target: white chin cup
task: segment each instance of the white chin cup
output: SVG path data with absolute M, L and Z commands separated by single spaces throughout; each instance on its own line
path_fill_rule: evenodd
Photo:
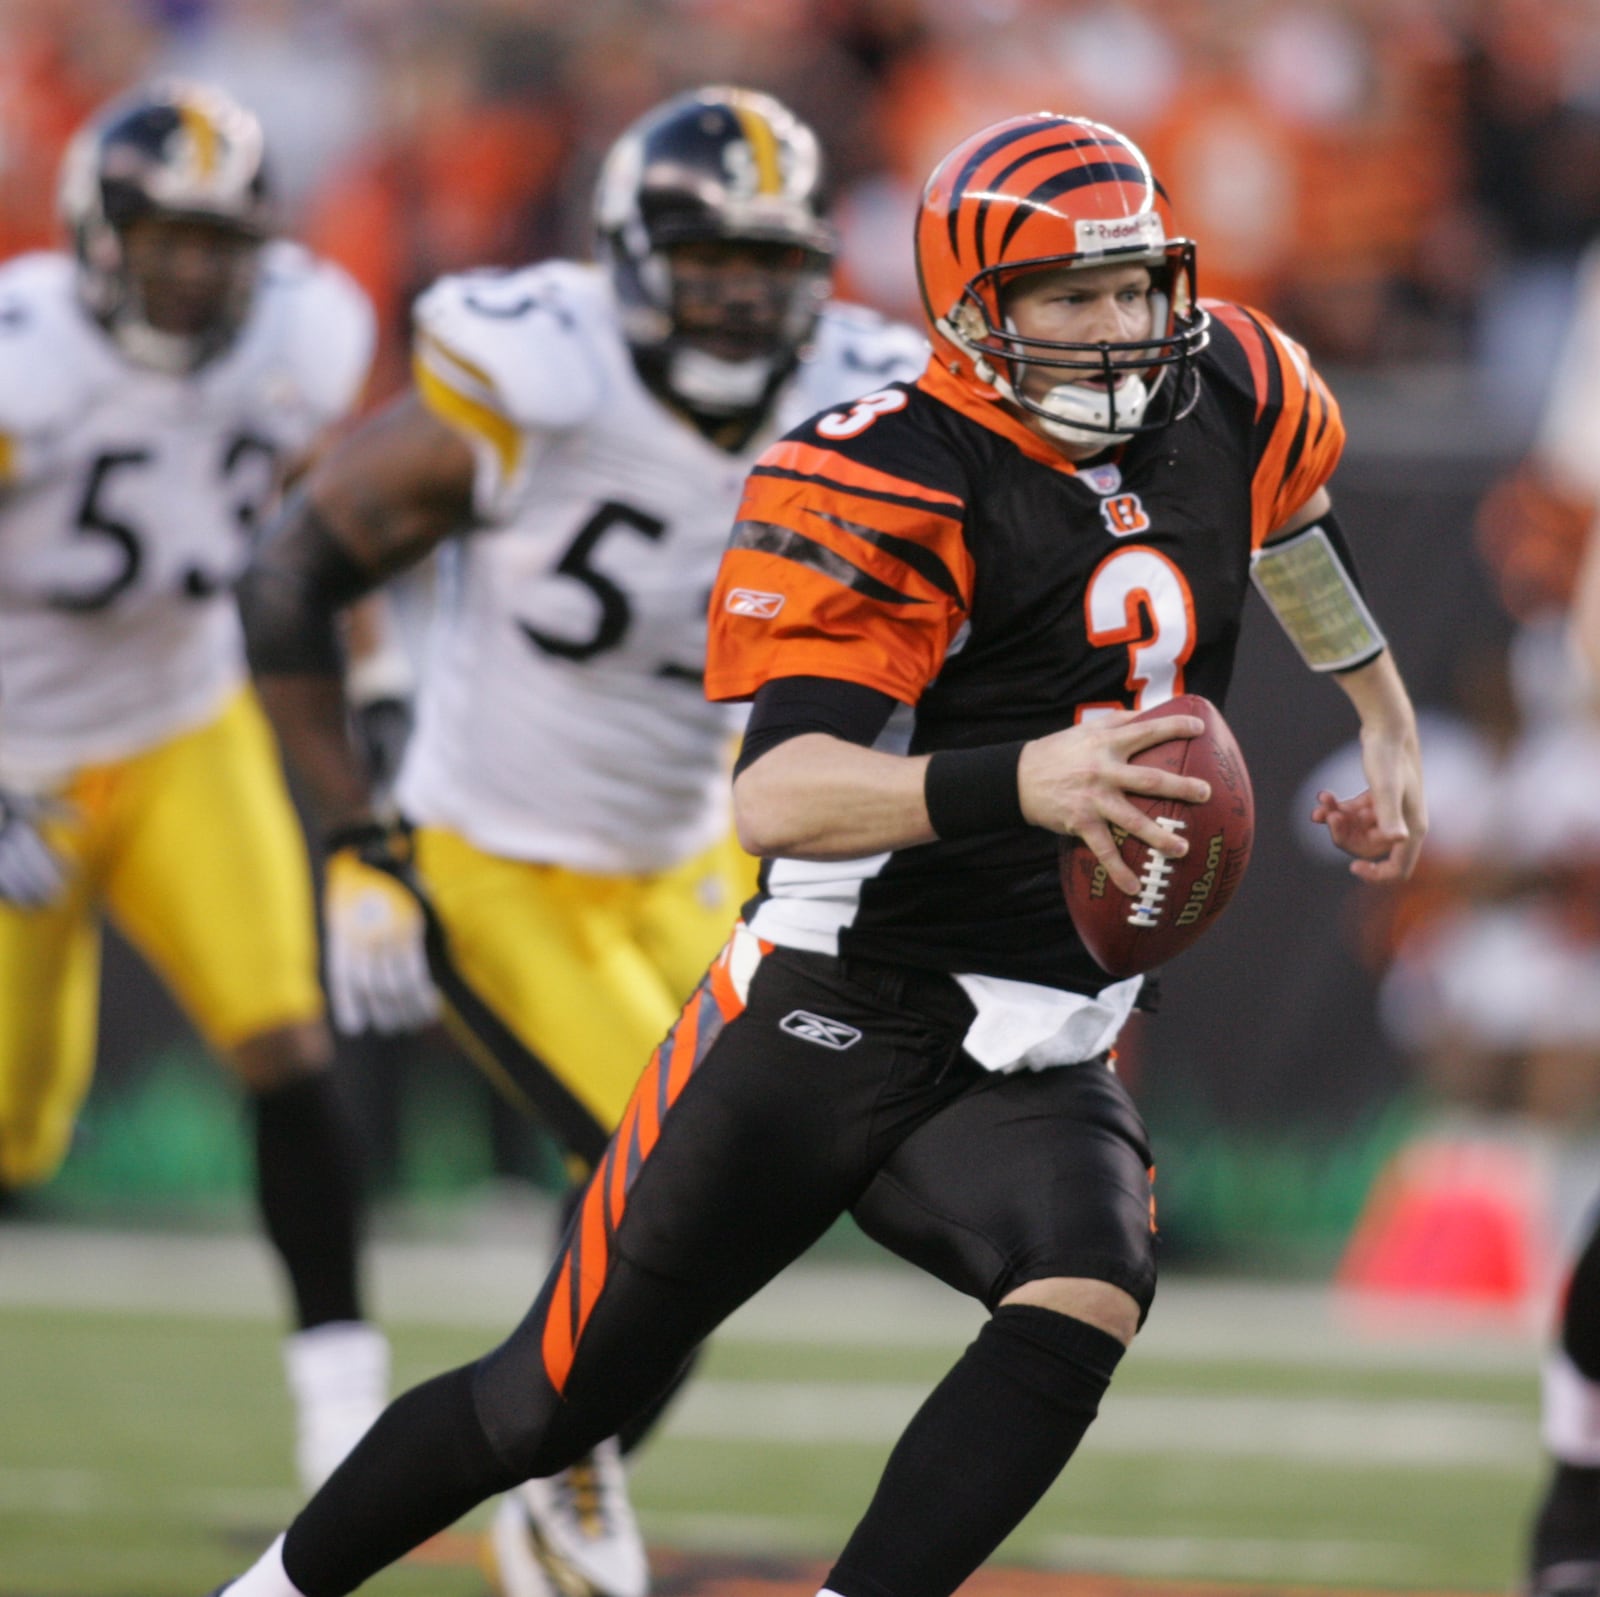
M 110 327 L 111 336 L 124 355 L 134 364 L 166 374 L 182 375 L 192 371 L 199 362 L 204 342 L 197 338 L 161 332 L 145 322 L 132 318 L 115 318 Z
M 670 358 L 666 379 L 671 391 L 692 409 L 715 414 L 748 411 L 760 401 L 772 376 L 773 362 L 768 357 L 756 357 L 741 361 L 727 361 L 686 345 L 674 351 Z
M 1143 418 L 1151 394 L 1141 377 L 1131 374 L 1115 390 L 1070 383 L 1058 384 L 1034 402 L 1049 433 L 1069 443 L 1105 447 L 1127 441 Z

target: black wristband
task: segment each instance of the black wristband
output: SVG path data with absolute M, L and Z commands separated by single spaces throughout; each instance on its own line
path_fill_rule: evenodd
M 381 847 L 387 843 L 393 828 L 376 819 L 369 818 L 351 821 L 328 829 L 322 836 L 322 845 L 326 854 L 331 855 L 345 849 L 354 849 L 359 853 L 374 846 Z
M 1028 824 L 1022 812 L 1018 782 L 1018 769 L 1024 741 L 935 752 L 926 766 L 924 792 L 930 823 L 939 839 L 946 840 L 1025 828 Z

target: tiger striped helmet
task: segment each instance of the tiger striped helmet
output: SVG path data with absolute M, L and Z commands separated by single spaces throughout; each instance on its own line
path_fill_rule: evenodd
M 1208 317 L 1196 300 L 1194 243 L 1174 234 L 1168 199 L 1139 148 L 1113 129 L 1086 119 L 1042 112 L 1001 121 L 967 138 L 943 159 L 925 187 L 916 223 L 915 253 L 924 312 L 935 353 L 941 362 L 980 398 L 1017 404 L 1051 421 L 1059 418 L 1022 394 L 1015 368 L 1036 363 L 1062 370 L 1066 385 L 1077 370 L 1113 391 L 1124 376 L 1138 376 L 1138 415 L 1110 414 L 1102 425 L 1079 418 L 1075 424 L 1110 441 L 1166 425 L 1192 408 L 1199 390 L 1193 361 L 1208 341 Z M 1042 269 L 1126 264 L 1149 266 L 1156 314 L 1151 338 L 1089 344 L 1024 338 L 1006 325 L 1000 293 L 1007 280 Z

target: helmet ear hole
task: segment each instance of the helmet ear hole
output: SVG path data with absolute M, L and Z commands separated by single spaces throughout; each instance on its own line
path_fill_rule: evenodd
M 969 299 L 963 299 L 950 312 L 947 322 L 962 339 L 970 343 L 980 343 L 987 337 L 989 329 L 983 316 L 976 305 Z

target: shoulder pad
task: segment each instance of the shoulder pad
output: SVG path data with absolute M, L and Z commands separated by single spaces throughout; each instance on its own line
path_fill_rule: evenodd
M 1257 548 L 1328 480 L 1342 455 L 1345 434 L 1338 404 L 1303 349 L 1262 312 L 1228 302 L 1201 301 L 1211 317 L 1211 341 L 1202 359 L 1207 371 L 1249 401 L 1252 457 L 1252 541 Z
M 586 421 L 600 400 L 602 383 L 597 341 L 603 334 L 606 301 L 598 273 L 571 262 L 553 262 L 509 272 L 480 271 L 441 278 L 418 299 L 414 308 L 415 362 L 424 391 L 441 382 L 475 405 L 488 408 L 519 431 L 566 431 Z
M 1254 400 L 1259 412 L 1281 409 L 1287 400 L 1314 383 L 1321 385 L 1304 348 L 1282 331 L 1268 315 L 1254 308 L 1223 301 L 1201 300 L 1211 317 L 1210 344 L 1202 359 L 1231 386 Z
M 843 301 L 829 301 L 819 319 L 814 342 L 814 357 L 819 377 L 835 374 L 844 381 L 840 391 L 865 390 L 899 381 L 914 381 L 923 371 L 931 351 L 922 333 L 909 325 L 892 321 L 875 311 Z
M 78 412 L 95 373 L 90 357 L 96 334 L 76 300 L 74 262 L 63 253 L 39 252 L 22 255 L 0 267 L 0 436 L 7 438 L 9 452 L 30 438 L 49 432 Z
M 375 313 L 365 293 L 341 267 L 317 257 L 297 245 L 281 241 L 268 246 L 262 265 L 261 292 L 275 301 L 284 331 L 285 351 L 300 395 L 318 426 L 326 426 L 349 412 L 356 405 L 369 374 L 376 337 Z
M 970 461 L 939 429 L 936 409 L 916 386 L 902 382 L 882 387 L 857 399 L 848 399 L 815 415 L 769 450 L 762 463 L 768 465 L 774 452 L 781 452 L 793 468 L 874 488 L 878 492 L 909 496 L 912 501 L 937 500 L 946 514 L 955 500 L 963 510 L 971 494 Z

